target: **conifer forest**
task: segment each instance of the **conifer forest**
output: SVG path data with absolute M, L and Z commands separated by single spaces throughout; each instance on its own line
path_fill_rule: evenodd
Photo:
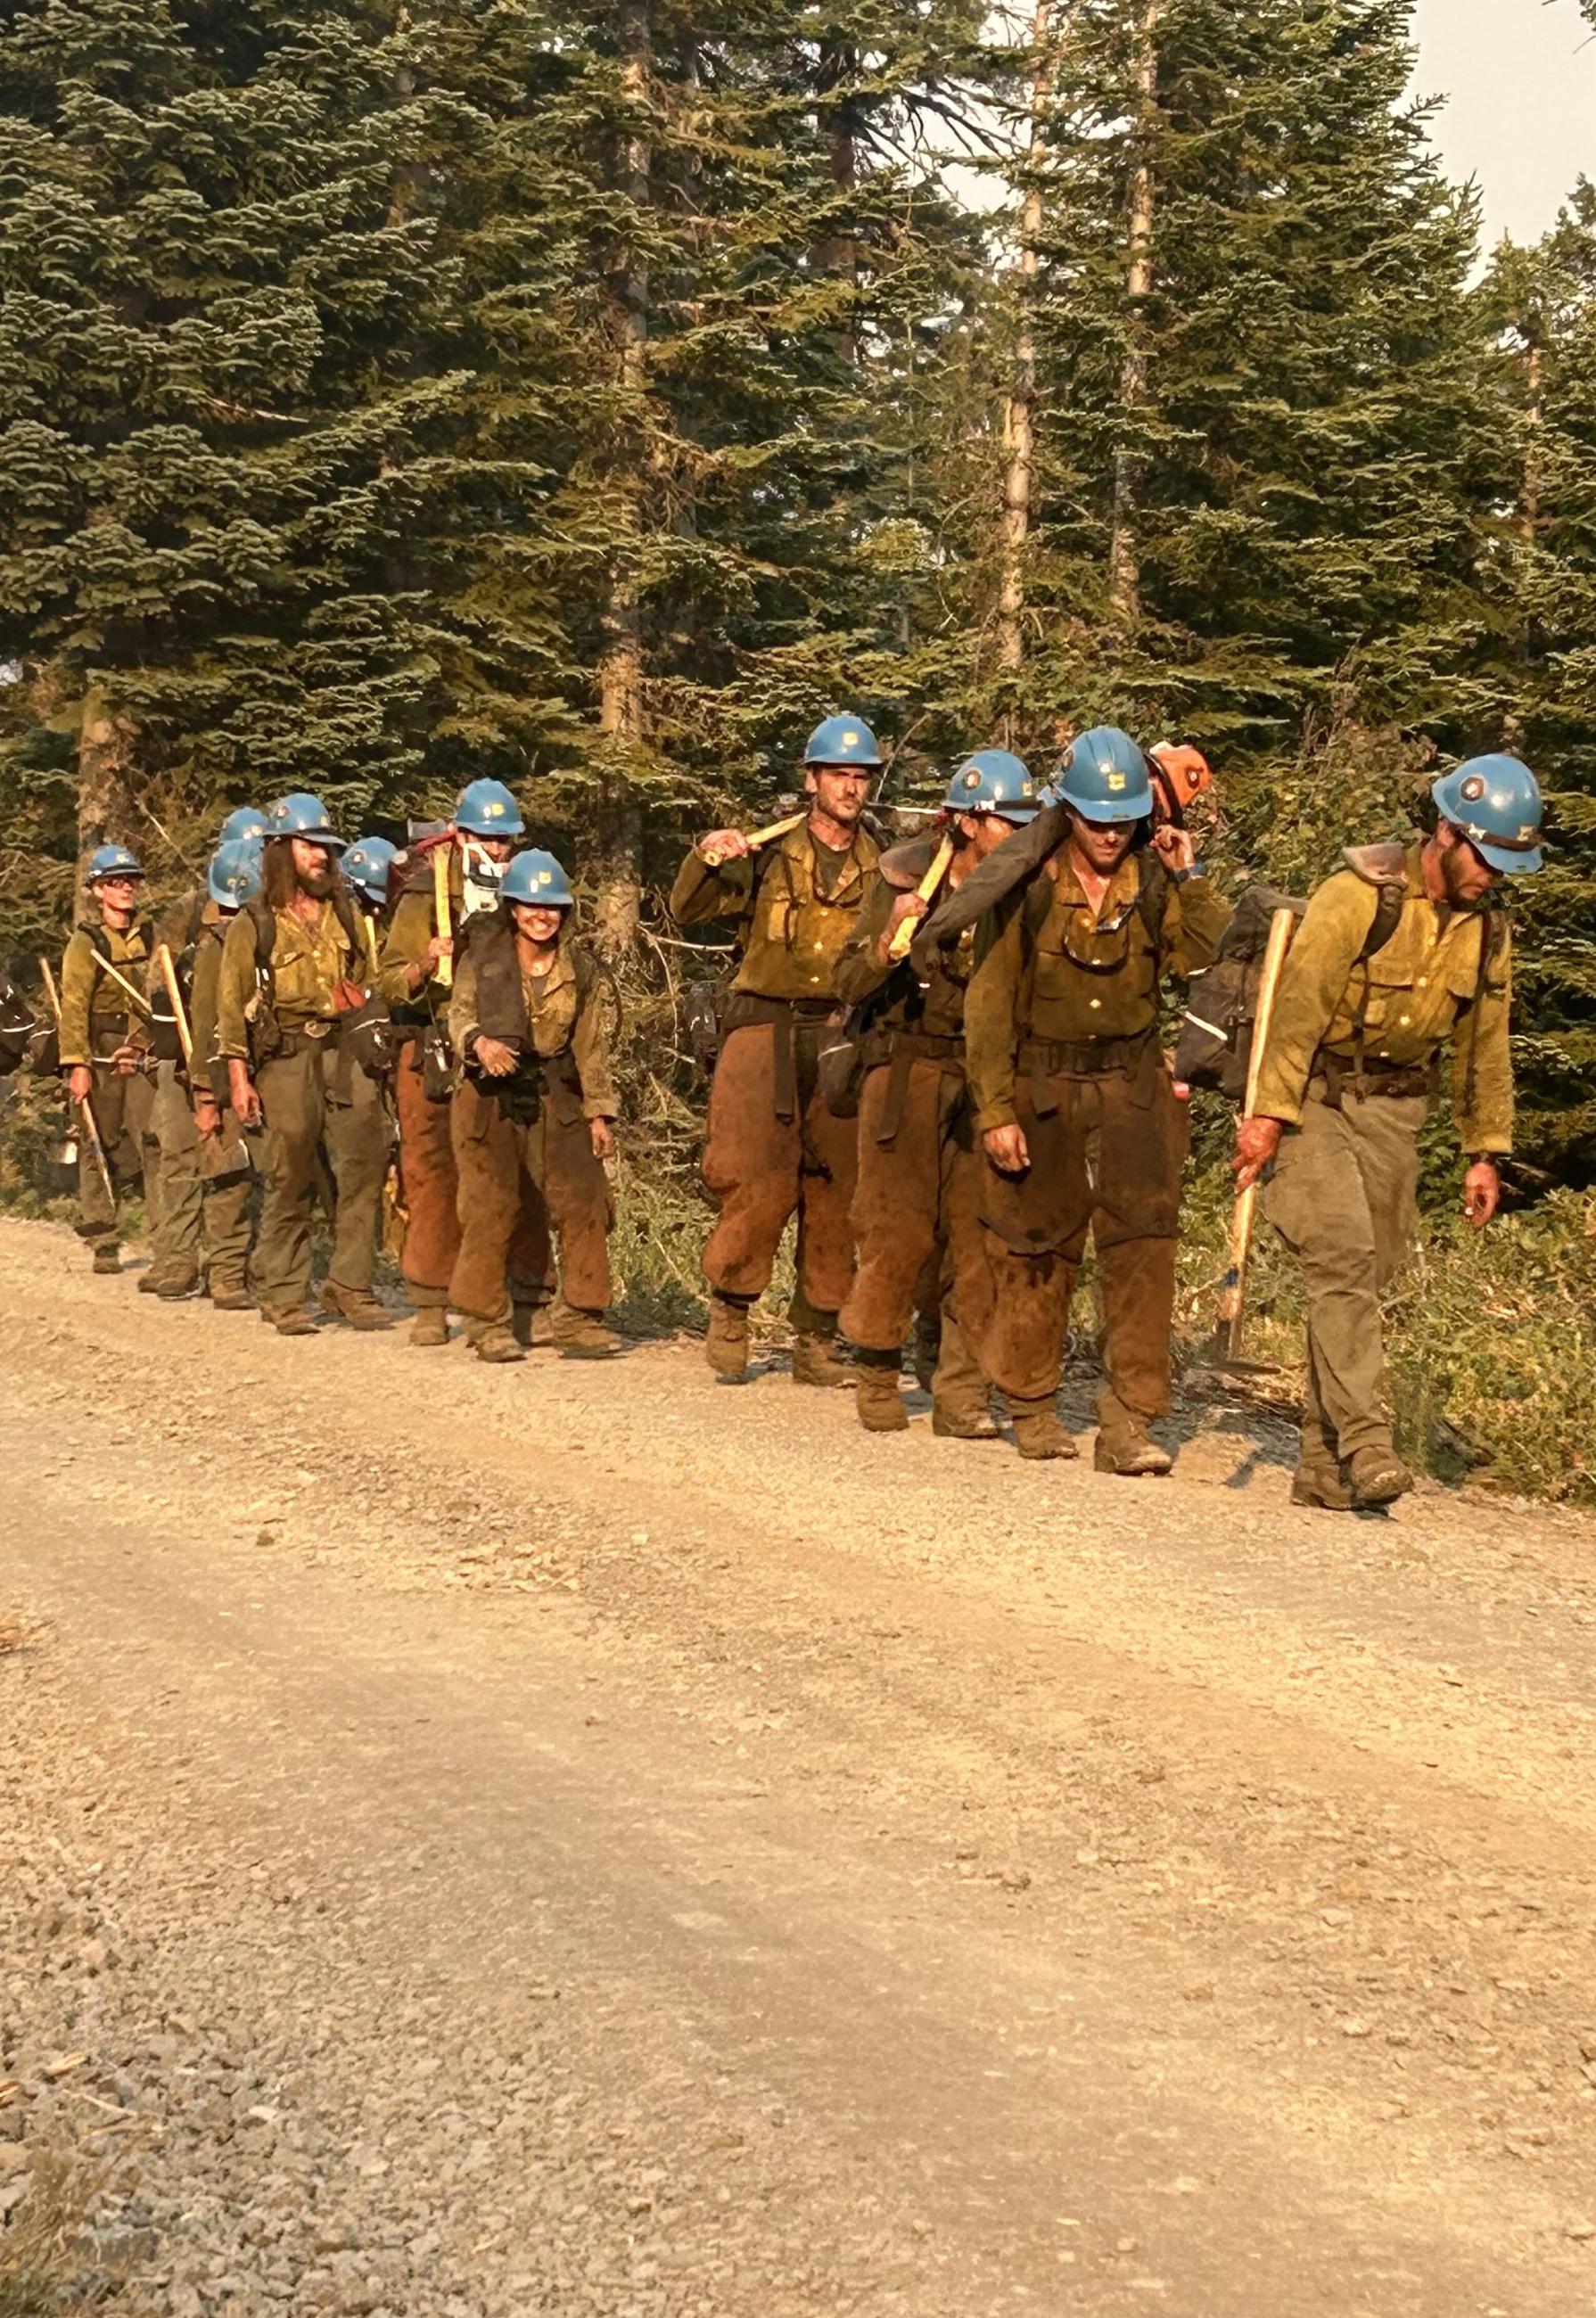
M 887 804 L 935 796 L 954 751 L 1000 741 L 1047 774 L 1071 732 L 1099 720 L 1197 742 L 1217 768 L 1223 870 L 1303 890 L 1349 838 L 1393 834 L 1438 760 L 1504 745 L 1525 755 L 1549 792 L 1552 866 L 1522 898 L 1518 1004 L 1524 1155 L 1546 1183 L 1588 1184 L 1596 1158 L 1596 191 L 1582 179 L 1544 240 L 1480 252 L 1476 197 L 1446 179 L 1414 98 L 1410 0 L 12 0 L 0 17 L 0 714 L 5 847 L 0 946 L 24 955 L 59 940 L 85 845 L 129 840 L 170 885 L 202 861 L 220 811 L 299 786 L 325 795 L 348 833 L 443 814 L 467 777 L 501 777 L 575 867 L 600 939 L 626 952 L 692 828 L 771 811 L 816 718 L 855 705 L 891 745 Z

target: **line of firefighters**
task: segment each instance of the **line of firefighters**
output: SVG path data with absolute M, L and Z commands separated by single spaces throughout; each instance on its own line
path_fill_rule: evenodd
M 1168 1411 L 1187 1089 L 1161 1041 L 1170 977 L 1200 985 L 1224 950 L 1232 914 L 1204 871 L 1178 807 L 1208 776 L 1195 750 L 1143 750 L 1117 727 L 1082 733 L 1048 790 L 1007 750 L 981 750 L 959 765 L 931 829 L 884 849 L 866 810 L 883 760 L 869 725 L 845 714 L 823 722 L 805 750 L 806 810 L 753 835 L 722 828 L 692 846 L 670 897 L 681 927 L 732 926 L 738 964 L 719 1016 L 704 1176 L 718 1213 L 706 1248 L 708 1364 L 728 1383 L 748 1373 L 750 1314 L 797 1219 L 794 1380 L 852 1389 L 866 1430 L 905 1428 L 901 1359 L 911 1343 L 939 1435 L 996 1438 L 995 1394 L 1024 1458 L 1077 1454 L 1056 1407 L 1072 1295 L 1091 1239 L 1105 1312 L 1096 1465 L 1127 1477 L 1167 1473 L 1173 1459 L 1150 1429 Z M 577 931 L 574 896 L 560 862 L 530 848 L 513 794 L 486 778 L 464 791 L 450 825 L 401 852 L 378 837 L 346 847 L 312 795 L 229 816 L 203 890 L 147 917 L 139 861 L 111 845 L 89 863 L 90 912 L 65 950 L 58 1001 L 59 1064 L 80 1123 L 81 1228 L 99 1272 L 120 1270 L 116 1186 L 141 1175 L 156 1252 L 140 1290 L 250 1309 L 285 1335 L 311 1333 L 311 1230 L 319 1205 L 332 1217 L 320 1313 L 363 1329 L 392 1322 L 372 1281 L 395 1120 L 414 1343 L 446 1345 L 452 1307 L 482 1361 L 519 1361 L 535 1342 L 593 1357 L 621 1349 L 609 1329 L 614 986 Z M 1236 1171 L 1303 1266 L 1311 1316 L 1297 1502 L 1339 1509 L 1388 1504 L 1409 1487 L 1384 1402 L 1379 1296 L 1411 1235 L 1420 1130 L 1448 1044 L 1469 1219 L 1490 1219 L 1512 1131 L 1510 938 L 1492 888 L 1540 866 L 1541 797 L 1526 766 L 1498 755 L 1473 759 L 1434 782 L 1435 828 L 1403 845 L 1354 847 L 1306 906 L 1281 972 L 1237 1137 Z M 1244 1053 L 1252 1005 L 1215 1024 L 1194 997 L 1187 1029 Z

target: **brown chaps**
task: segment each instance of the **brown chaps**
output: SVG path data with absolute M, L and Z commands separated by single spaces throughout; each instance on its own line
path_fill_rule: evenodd
M 509 1320 L 514 1305 L 544 1303 L 557 1238 L 562 1298 L 573 1310 L 602 1314 L 612 1298 L 608 1239 L 614 1215 L 608 1178 L 592 1148 L 589 1124 L 578 1098 L 563 1089 L 546 1092 L 537 1117 L 526 1123 L 509 1117 L 499 1099 L 468 1082 L 457 1091 L 449 1108 L 458 1188 L 459 1250 L 447 1287 L 447 1302 L 470 1321 Z
M 712 1288 L 728 1297 L 753 1300 L 768 1287 L 784 1228 L 796 1211 L 798 1284 L 789 1316 L 799 1331 L 834 1325 L 852 1280 L 854 1249 L 849 1213 L 857 1175 L 858 1123 L 837 1119 L 823 1102 L 816 1086 L 817 1051 L 831 1034 L 823 1024 L 801 1022 L 793 1027 L 794 1103 L 790 1119 L 777 1116 L 776 1025 L 759 1021 L 730 1029 L 722 1047 L 712 1087 L 703 1178 L 720 1211 L 704 1253 L 704 1270 Z
M 851 1211 L 859 1263 L 838 1323 L 848 1341 L 867 1350 L 893 1352 L 902 1346 L 915 1311 L 951 1314 L 972 1343 L 979 1341 L 990 1325 L 993 1284 L 979 1216 L 982 1172 L 962 1072 L 933 1058 L 915 1058 L 894 1094 L 894 1065 L 886 1063 L 868 1072 L 860 1099 L 857 1185 Z
M 407 1218 L 401 1267 L 411 1300 L 418 1307 L 446 1306 L 451 1276 L 459 1253 L 458 1185 L 452 1133 L 452 1100 L 431 1100 L 425 1092 L 419 1039 L 407 1039 L 400 1053 L 394 1083 L 400 1142 L 400 1173 Z
M 1095 1244 L 1105 1316 L 1100 1420 L 1106 1427 L 1144 1423 L 1168 1413 L 1181 1173 L 1190 1138 L 1186 1106 L 1174 1092 L 1159 1051 L 1150 1042 L 1133 1075 L 1022 1076 L 1016 1087 L 1016 1112 L 1029 1148 L 1030 1165 L 1022 1177 L 1004 1176 L 985 1161 L 979 1202 L 994 1287 L 990 1321 L 979 1343 L 983 1364 L 993 1381 L 1018 1401 L 1050 1399 L 1059 1388 L 1070 1305 L 1089 1231 Z

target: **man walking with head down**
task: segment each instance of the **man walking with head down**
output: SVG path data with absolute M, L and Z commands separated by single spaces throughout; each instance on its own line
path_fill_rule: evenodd
M 1507 919 L 1487 905 L 1498 881 L 1540 869 L 1541 795 L 1529 768 L 1508 755 L 1474 759 L 1434 781 L 1435 833 L 1409 842 L 1356 847 L 1313 895 L 1285 961 L 1250 1116 L 1239 1124 L 1234 1167 L 1242 1188 L 1264 1177 L 1263 1209 L 1302 1263 L 1310 1301 L 1302 1451 L 1292 1492 L 1294 1503 L 1339 1510 L 1385 1505 L 1411 1487 L 1384 1405 L 1380 1293 L 1398 1267 L 1415 1225 L 1420 1133 L 1438 1083 L 1440 1049 L 1451 1042 L 1454 1113 L 1465 1155 L 1464 1213 L 1478 1227 L 1491 1220 L 1500 1200 L 1499 1159 L 1511 1150 L 1510 948 Z

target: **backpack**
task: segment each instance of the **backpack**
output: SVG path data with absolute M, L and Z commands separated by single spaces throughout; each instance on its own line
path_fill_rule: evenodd
M 1213 964 L 1191 976 L 1173 1070 L 1175 1079 L 1199 1090 L 1216 1092 L 1239 1104 L 1246 1100 L 1264 957 L 1273 916 L 1285 907 L 1299 921 L 1308 907 L 1305 900 L 1258 885 L 1244 892 L 1219 942 Z M 1397 929 L 1405 898 L 1405 885 L 1386 876 L 1378 876 L 1375 912 L 1355 964 L 1365 965 L 1390 942 Z M 1377 849 L 1357 849 L 1360 858 L 1348 862 L 1360 876 L 1370 876 L 1360 861 Z

